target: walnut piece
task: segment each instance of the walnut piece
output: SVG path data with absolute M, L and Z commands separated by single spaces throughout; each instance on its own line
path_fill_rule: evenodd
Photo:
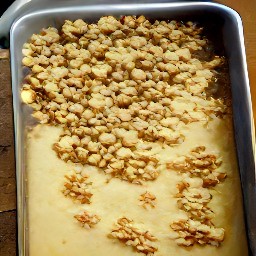
M 140 195 L 139 199 L 141 203 L 141 204 L 146 210 L 148 207 L 155 208 L 156 202 L 156 197 L 152 194 L 151 193 L 146 191 L 146 192 Z
M 101 219 L 100 218 L 98 215 L 92 214 L 87 211 L 85 211 L 81 214 L 78 214 L 73 217 L 77 220 L 77 221 L 81 223 L 82 227 L 86 228 L 87 229 L 93 228 Z
M 115 177 L 134 183 L 141 184 L 145 181 L 157 179 L 159 172 L 159 164 L 156 156 L 152 162 L 152 157 L 138 157 L 136 153 L 141 153 L 137 146 L 140 141 L 165 144 L 171 146 L 183 143 L 186 138 L 181 132 L 181 127 L 191 122 L 207 122 L 214 118 L 221 118 L 228 112 L 223 100 L 206 97 L 206 90 L 214 77 L 215 71 L 224 63 L 224 59 L 217 56 L 208 61 L 202 61 L 193 57 L 193 53 L 201 49 L 206 43 L 206 39 L 200 34 L 202 29 L 191 22 L 183 23 L 175 21 L 157 21 L 151 22 L 144 17 L 126 16 L 119 19 L 112 16 L 100 17 L 97 23 L 89 24 L 80 19 L 74 21 L 66 20 L 59 31 L 52 27 L 43 30 L 37 34 L 33 34 L 28 42 L 24 44 L 22 52 L 24 56 L 22 62 L 24 66 L 29 68 L 30 72 L 25 78 L 21 94 L 24 103 L 34 108 L 33 116 L 41 123 L 61 126 L 65 129 L 58 142 L 54 143 L 53 148 L 61 159 L 67 162 L 86 164 L 96 166 Z M 209 169 L 210 174 L 205 176 L 205 184 L 209 186 L 223 179 L 223 174 L 214 175 Z M 134 165 L 134 161 L 144 162 L 142 167 Z M 201 163 L 193 163 L 194 167 Z M 150 149 L 146 152 L 150 156 Z
M 189 154 L 179 159 L 172 162 L 167 163 L 167 168 L 175 170 L 182 173 L 189 173 L 193 177 L 200 177 L 203 181 L 203 187 L 213 187 L 224 180 L 227 175 L 221 172 L 218 172 L 218 168 L 221 166 L 222 162 L 221 158 L 216 156 L 212 154 L 208 154 L 204 151 L 207 149 L 203 146 L 199 146 L 191 150 Z
M 75 201 L 77 201 L 81 203 L 82 204 L 90 204 L 91 202 L 91 198 L 93 194 L 90 191 L 90 187 L 92 183 L 87 181 L 87 179 L 90 177 L 86 176 L 82 176 L 81 174 L 76 174 L 78 173 L 67 176 L 69 175 L 65 175 L 66 180 L 67 180 L 64 184 L 64 190 L 62 191 L 64 195 L 71 198 Z
M 33 115 L 41 124 L 57 125 L 63 127 L 63 132 L 52 148 L 63 161 L 98 167 L 111 176 L 136 184 L 155 180 L 160 174 L 160 163 L 157 154 L 153 155 L 151 150 L 156 143 L 173 147 L 186 139 L 180 129 L 192 122 L 209 123 L 212 119 L 223 118 L 230 113 L 223 99 L 216 99 L 207 96 L 207 91 L 225 61 L 223 57 L 213 55 L 210 59 L 204 60 L 196 57 L 208 42 L 202 35 L 202 29 L 192 22 L 158 21 L 151 22 L 143 16 L 125 16 L 118 19 L 112 16 L 100 17 L 97 23 L 88 24 L 80 19 L 74 21 L 66 20 L 59 31 L 52 27 L 44 29 L 38 34 L 33 34 L 28 42 L 24 44 L 22 51 L 24 56 L 22 63 L 29 70 L 29 74 L 25 77 L 20 98 L 34 109 Z M 179 192 L 176 196 L 179 209 L 187 212 L 189 220 L 172 223 L 172 228 L 181 236 L 176 240 L 179 245 L 207 244 L 218 245 L 224 240 L 224 230 L 216 228 L 210 223 L 214 215 L 208 205 L 211 199 L 211 195 L 208 189 L 215 186 L 226 178 L 226 174 L 218 171 L 222 160 L 215 155 L 206 153 L 205 147 L 201 146 L 192 150 L 189 154 L 166 164 L 167 168 L 182 173 L 188 174 L 190 178 L 202 178 L 202 186 L 193 186 L 185 181 L 178 185 Z M 131 220 L 124 217 L 117 221 L 117 228 L 111 232 L 111 236 L 135 248 L 136 251 L 151 255 L 158 250 L 152 243 L 157 239 L 147 232 L 140 231 Z M 83 204 L 90 204 L 92 195 L 87 176 L 76 173 L 66 177 L 63 194 Z M 85 226 L 89 228 L 95 225 L 99 220 L 98 216 L 85 212 L 74 217 Z M 139 196 L 143 206 L 155 207 L 156 197 L 147 192 Z
M 110 238 L 115 238 L 117 239 L 128 246 L 132 246 L 137 252 L 140 252 L 146 255 L 154 255 L 154 253 L 158 250 L 154 243 L 157 239 L 148 231 L 144 231 L 139 229 L 135 223 L 131 220 L 125 217 L 121 217 L 123 218 L 118 219 L 114 229 L 113 229 L 109 235 Z
M 225 233 L 224 229 L 220 228 L 216 228 L 213 226 L 204 224 L 198 221 L 190 220 L 182 220 L 174 222 L 171 224 L 171 228 L 179 234 L 175 240 L 176 241 L 178 245 L 185 246 L 191 246 L 195 244 L 204 245 L 208 244 L 216 247 L 220 246 L 220 243 L 224 241 L 224 233 Z
M 205 223 L 210 221 L 215 215 L 213 211 L 208 207 L 208 203 L 211 201 L 212 197 L 210 193 L 209 189 L 198 186 L 197 187 L 193 187 L 188 183 L 183 181 L 177 185 L 179 192 L 176 196 L 176 198 L 178 198 L 177 202 L 178 208 L 186 212 L 189 218 L 191 219 L 200 221 Z
M 205 244 L 209 244 L 215 246 L 219 246 L 224 239 L 224 228 L 216 228 L 212 221 L 215 216 L 214 212 L 208 205 L 212 198 L 210 191 L 210 189 L 225 179 L 226 175 L 227 174 L 218 172 L 218 169 L 222 163 L 221 159 L 214 155 L 205 153 L 206 148 L 203 145 L 194 149 L 187 155 L 178 160 L 168 163 L 167 167 L 176 171 L 183 173 L 183 177 L 186 176 L 181 182 L 177 184 L 178 192 L 176 196 L 178 208 L 187 213 L 188 220 L 182 220 L 176 221 L 171 224 L 172 229 L 177 232 L 177 236 L 175 239 L 178 245 L 187 246 L 191 246 L 197 243 L 202 245 Z

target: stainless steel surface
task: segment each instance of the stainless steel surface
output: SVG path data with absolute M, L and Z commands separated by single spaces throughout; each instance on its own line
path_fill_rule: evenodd
M 206 24 L 214 24 L 212 33 L 216 34 L 216 37 L 223 39 L 223 43 L 226 55 L 228 57 L 232 90 L 235 135 L 240 173 L 244 199 L 245 217 L 249 241 L 250 255 L 256 255 L 256 197 L 255 174 L 254 148 L 254 136 L 252 110 L 249 85 L 246 62 L 242 23 L 240 17 L 236 12 L 229 8 L 218 4 L 201 2 L 134 4 L 115 4 L 105 5 L 96 3 L 88 5 L 75 0 L 71 2 L 67 1 L 61 6 L 58 1 L 58 8 L 53 4 L 49 7 L 45 6 L 20 18 L 13 24 L 10 35 L 11 43 L 11 60 L 14 113 L 16 148 L 17 185 L 18 197 L 18 217 L 19 255 L 28 255 L 27 248 L 27 215 L 25 159 L 25 128 L 28 121 L 27 109 L 22 106 L 20 98 L 20 90 L 23 77 L 23 73 L 21 64 L 22 56 L 21 50 L 23 45 L 33 33 L 39 32 L 41 28 L 51 26 L 60 27 L 65 19 L 72 19 L 82 18 L 91 23 L 104 15 L 126 15 L 130 14 L 134 15 L 143 14 L 149 18 L 166 19 L 189 20 L 206 22 Z
M 60 6 L 65 7 L 69 6 L 71 7 L 83 4 L 90 5 L 102 4 L 106 4 L 107 0 L 98 0 L 96 1 L 92 0 L 88 0 L 81 2 L 81 0 L 53 0 L 55 1 L 49 0 L 16 0 L 5 12 L 0 18 L 0 39 L 3 37 L 8 39 L 10 30 L 13 22 L 18 18 L 23 16 L 36 10 L 42 10 L 46 8 L 52 8 Z M 123 3 L 127 2 L 129 4 L 139 2 L 136 0 L 125 0 L 121 2 Z M 160 0 L 158 2 L 175 2 L 178 0 Z M 145 3 L 150 3 L 155 2 L 155 0 L 144 0 Z M 111 0 L 112 4 L 116 3 L 120 3 L 120 0 Z

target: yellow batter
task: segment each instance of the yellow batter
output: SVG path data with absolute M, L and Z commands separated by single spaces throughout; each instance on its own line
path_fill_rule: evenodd
M 243 218 L 242 201 L 239 177 L 233 139 L 232 126 L 229 119 L 220 119 L 216 118 L 208 124 L 207 128 L 198 122 L 189 124 L 180 131 L 185 135 L 185 141 L 178 146 L 161 149 L 160 145 L 153 148 L 162 162 L 174 160 L 177 155 L 184 155 L 197 146 L 206 146 L 207 152 L 221 155 L 223 162 L 220 169 L 227 173 L 227 179 L 209 191 L 214 196 L 209 205 L 216 215 L 212 222 L 218 227 L 225 229 L 225 239 L 219 248 L 211 245 L 201 246 L 196 245 L 188 248 L 178 246 L 172 238 L 173 233 L 169 224 L 187 215 L 177 207 L 177 199 L 173 197 L 177 192 L 176 184 L 183 178 L 174 171 L 162 169 L 158 178 L 151 182 L 146 182 L 142 185 L 136 185 L 114 178 L 107 183 L 108 177 L 104 172 L 88 166 L 83 166 L 83 171 L 90 176 L 89 180 L 93 182 L 92 189 L 92 203 L 88 205 L 81 205 L 64 196 L 62 191 L 65 180 L 64 175 L 71 173 L 76 165 L 66 163 L 57 157 L 56 153 L 52 150 L 52 146 L 58 139 L 62 131 L 62 128 L 45 125 L 36 125 L 28 135 L 27 140 L 28 144 L 27 155 L 28 189 L 29 235 L 29 256 L 76 256 L 80 255 L 93 256 L 113 256 L 144 255 L 134 251 L 132 247 L 124 245 L 116 239 L 111 239 L 107 236 L 111 231 L 116 220 L 124 216 L 130 218 L 150 231 L 159 240 L 155 242 L 159 250 L 153 255 L 160 256 L 174 255 L 185 256 L 197 256 L 201 255 L 214 256 L 248 256 L 244 223 Z M 92 229 L 82 228 L 73 216 L 83 211 L 87 210 L 101 217 L 101 221 Z M 148 210 L 139 205 L 139 196 L 147 190 L 156 196 L 156 207 Z

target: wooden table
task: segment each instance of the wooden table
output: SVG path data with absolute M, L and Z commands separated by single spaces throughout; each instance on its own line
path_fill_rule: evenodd
M 16 192 L 15 179 L 14 156 L 13 125 L 12 118 L 12 104 L 11 81 L 9 64 L 8 51 L 4 51 L 0 50 L 0 213 L 0 256 L 11 256 L 16 255 Z
M 11 92 L 10 73 L 8 51 L 0 50 L 0 256 L 10 256 L 17 255 L 16 248 L 16 192 L 15 179 L 14 156 L 13 128 L 12 117 L 12 103 Z M 246 51 L 251 90 L 254 109 L 254 117 L 256 117 L 256 28 L 256 0 L 219 0 L 218 2 L 226 5 L 238 11 L 242 17 L 244 26 Z
M 239 13 L 242 18 L 243 22 L 244 29 L 245 41 L 247 60 L 250 83 L 252 100 L 253 105 L 254 119 L 256 119 L 256 0 L 218 0 L 217 2 L 221 3 L 234 9 Z

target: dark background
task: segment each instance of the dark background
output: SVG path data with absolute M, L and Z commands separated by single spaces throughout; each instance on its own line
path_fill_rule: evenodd
M 1 1 L 0 6 L 0 17 L 6 9 L 15 1 L 13 0 L 4 0 L 6 1 Z

